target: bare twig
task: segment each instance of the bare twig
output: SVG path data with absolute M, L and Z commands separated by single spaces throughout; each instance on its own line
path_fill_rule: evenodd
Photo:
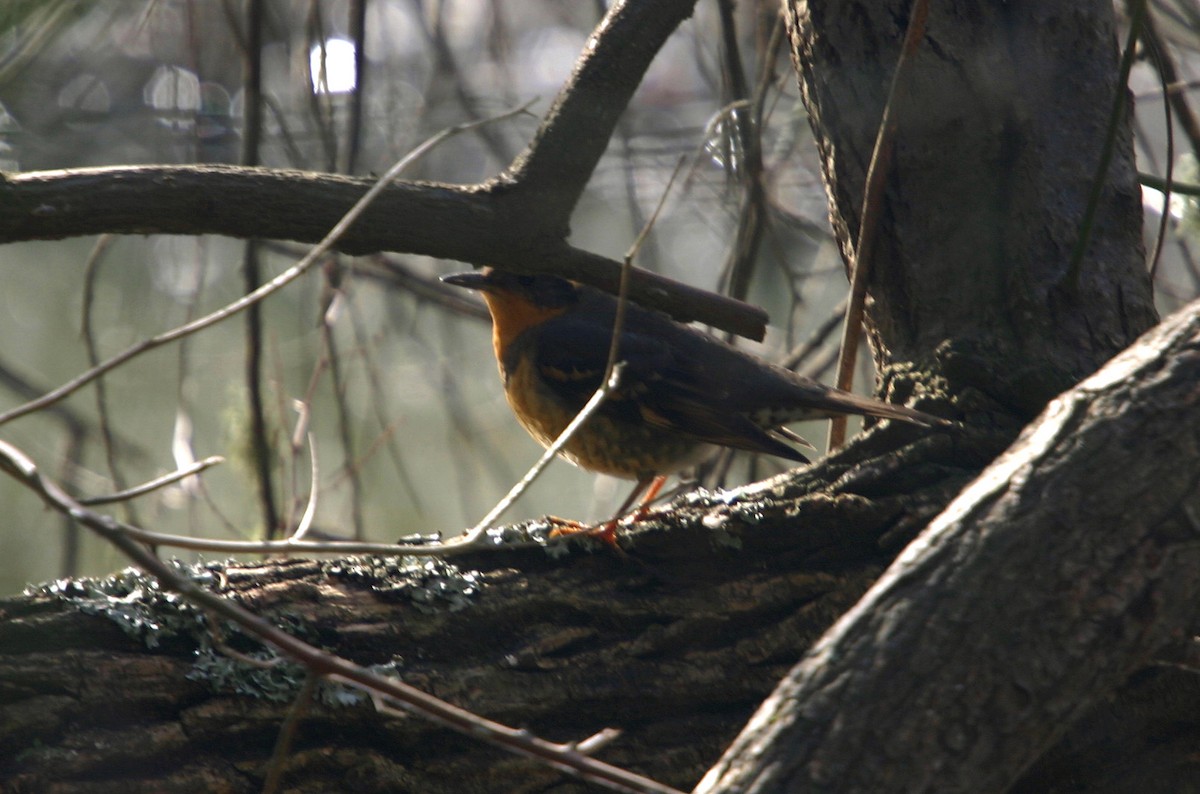
M 611 392 L 618 388 L 621 374 L 623 368 L 618 365 L 613 368 L 611 375 L 593 395 L 572 421 L 546 450 L 534 465 L 497 505 L 474 526 L 460 538 L 438 545 L 442 554 L 448 549 L 467 547 L 476 544 L 493 522 L 508 509 L 528 488 L 581 427 L 600 407 Z
M 1141 39 L 1151 53 L 1154 66 L 1163 84 L 1163 100 L 1167 107 L 1168 119 L 1173 111 L 1183 130 L 1191 143 L 1193 154 L 1200 158 L 1200 120 L 1190 106 L 1187 90 L 1180 90 L 1180 78 L 1178 70 L 1165 41 L 1158 32 L 1154 10 L 1148 9 L 1142 22 Z M 1126 13 L 1131 17 L 1138 11 L 1130 6 L 1143 0 L 1126 0 Z
M 1176 194 L 1192 196 L 1200 196 L 1200 184 L 1175 181 L 1140 171 L 1138 177 L 1139 184 L 1164 192 L 1171 192 Z
M 178 482 L 224 462 L 226 458 L 219 456 L 210 456 L 188 466 L 136 486 L 111 494 L 77 499 L 82 505 L 94 506 L 125 501 L 138 497 Z
M 367 79 L 366 58 L 366 14 L 367 0 L 351 0 L 347 16 L 349 21 L 349 35 L 354 44 L 354 68 L 355 86 L 350 96 L 345 136 L 346 143 L 343 154 L 341 169 L 344 173 L 353 173 L 358 165 L 359 152 L 361 147 L 365 100 L 365 88 Z
M 847 306 L 847 300 L 843 299 L 832 311 L 829 317 L 819 325 L 805 341 L 791 350 L 779 363 L 785 368 L 794 369 L 802 364 L 822 346 L 844 318 Z
M 261 791 L 265 794 L 274 794 L 279 788 L 285 764 L 301 720 L 311 704 L 320 676 L 310 669 L 283 722 L 280 726 L 276 742 L 269 762 Z
M 840 347 L 840 355 L 835 384 L 839 389 L 850 390 L 856 361 L 869 275 L 880 223 L 885 185 L 890 168 L 898 122 L 896 107 L 901 97 L 901 90 L 907 84 L 908 72 L 924 34 L 929 5 L 928 0 L 915 0 L 911 11 L 907 29 L 888 94 L 867 173 L 857 242 L 854 248 L 849 299 Z M 831 419 L 828 448 L 832 450 L 844 443 L 846 432 L 846 416 L 838 416 Z
M 371 692 L 373 697 L 392 698 L 403 709 L 430 721 L 514 753 L 533 758 L 562 771 L 618 791 L 675 794 L 681 793 L 654 781 L 588 757 L 571 746 L 550 743 L 527 732 L 488 720 L 394 679 L 379 675 L 347 660 L 306 643 L 237 604 L 202 587 L 172 569 L 110 517 L 89 510 L 40 473 L 35 463 L 19 449 L 0 439 L 0 468 L 39 495 L 48 506 L 65 514 L 108 540 L 144 571 L 158 579 L 164 587 L 178 592 L 195 604 L 237 624 L 243 631 L 303 664 L 313 677 L 323 676 Z
M 337 422 L 337 428 L 344 461 L 343 469 L 350 486 L 350 510 L 354 539 L 361 540 L 366 534 L 363 515 L 363 487 L 356 460 L 357 456 L 351 411 L 347 399 L 346 378 L 335 331 L 334 318 L 346 301 L 346 294 L 341 284 L 340 263 L 333 262 L 326 272 L 331 275 L 326 284 L 331 296 L 328 301 L 329 308 L 321 314 L 320 335 L 324 349 L 324 356 L 328 363 Z M 339 274 L 334 278 L 333 271 Z
M 1116 83 L 1116 87 L 1100 158 L 1093 177 L 1085 209 L 1063 282 L 1072 293 L 1078 290 L 1083 261 L 1104 188 L 1107 183 L 1106 178 L 1115 149 L 1121 121 L 1126 103 L 1129 75 L 1136 56 L 1136 47 L 1146 14 L 1146 0 L 1131 0 L 1129 29 Z
M 315 439 L 310 432 L 307 437 L 310 454 L 310 491 L 305 510 L 291 537 L 292 541 L 302 540 L 312 526 L 316 511 L 318 499 L 319 471 L 318 459 Z
M 1175 138 L 1168 77 L 1175 78 L 1174 67 L 1155 28 L 1152 13 L 1147 13 L 1144 22 L 1144 42 L 1158 73 L 1164 101 L 1166 144 L 1166 179 L 1168 186 L 1174 177 L 1175 154 Z M 1170 216 L 1171 192 L 1169 188 L 1163 192 L 1162 209 L 1149 271 L 1151 283 L 1155 277 L 1166 238 Z M 1193 142 L 1193 153 L 1200 153 L 1200 129 L 1185 96 L 1181 96 L 1180 119 Z
M 0 414 L 0 425 L 24 416 L 61 400 L 115 368 L 142 354 L 207 328 L 233 316 L 280 290 L 305 273 L 331 249 L 336 242 L 354 223 L 389 184 L 414 162 L 443 141 L 485 122 L 473 122 L 446 128 L 427 139 L 389 169 L 351 208 L 320 242 L 300 261 L 252 292 L 216 311 L 132 346 L 119 354 L 77 376 L 63 385 L 39 398 Z M 490 122 L 504 119 L 525 111 L 525 105 L 486 120 Z
M 81 322 L 81 330 L 89 366 L 96 366 L 100 359 L 93 319 L 95 302 L 96 281 L 101 261 L 115 239 L 114 235 L 105 234 L 100 236 L 86 258 L 84 269 L 83 298 Z M 114 488 L 119 491 L 127 487 L 115 446 L 106 385 L 102 378 L 97 378 L 95 386 L 95 398 L 97 419 L 107 467 Z M 125 519 L 137 523 L 137 512 L 131 505 L 124 505 Z

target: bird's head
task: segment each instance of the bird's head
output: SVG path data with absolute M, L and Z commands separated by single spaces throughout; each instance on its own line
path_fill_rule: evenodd
M 454 274 L 441 277 L 444 283 L 480 291 L 493 318 L 494 338 L 498 358 L 502 358 L 502 352 L 510 342 L 526 330 L 566 312 L 578 303 L 580 298 L 579 287 L 571 281 L 551 275 L 526 275 L 485 267 L 478 271 Z
M 495 299 L 527 303 L 546 310 L 563 309 L 577 302 L 579 297 L 578 286 L 570 281 L 553 275 L 522 275 L 489 267 L 485 267 L 478 271 L 448 275 L 441 278 L 444 283 L 481 291 L 491 307 Z

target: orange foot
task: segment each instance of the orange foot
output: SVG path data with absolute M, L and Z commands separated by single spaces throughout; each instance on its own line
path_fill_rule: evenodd
M 618 551 L 624 553 L 616 541 L 618 525 L 638 496 L 645 493 L 638 507 L 627 517 L 631 524 L 644 519 L 650 513 L 650 504 L 658 495 L 666 480 L 664 475 L 640 479 L 632 492 L 613 518 L 599 526 L 591 526 L 572 520 L 551 516 L 547 516 L 547 521 L 557 527 L 550 532 L 550 537 L 558 537 L 574 534 L 585 533 L 604 542 Z
M 588 525 L 577 521 L 551 516 L 547 517 L 548 522 L 556 526 L 549 534 L 550 538 L 579 534 L 583 534 L 600 540 L 617 550 L 622 551 L 616 540 L 617 535 L 616 531 L 618 520 L 612 519 L 599 526 Z

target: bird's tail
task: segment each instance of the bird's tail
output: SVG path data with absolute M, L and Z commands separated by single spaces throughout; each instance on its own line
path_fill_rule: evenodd
M 886 402 L 835 389 L 829 389 L 824 396 L 830 409 L 831 415 L 842 413 L 871 416 L 879 418 L 900 420 L 931 428 L 952 426 L 954 422 L 905 406 Z

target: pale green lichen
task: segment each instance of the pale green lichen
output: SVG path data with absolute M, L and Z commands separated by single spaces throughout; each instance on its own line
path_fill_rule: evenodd
M 220 620 L 218 641 L 209 623 L 209 615 L 176 592 L 164 589 L 156 579 L 133 567 L 102 578 L 63 579 L 26 588 L 26 596 L 51 598 L 70 605 L 86 614 L 104 616 L 151 650 L 170 640 L 180 639 L 195 646 L 193 665 L 186 678 L 207 684 L 215 693 L 236 694 L 282 703 L 296 697 L 307 675 L 305 667 L 241 631 L 234 622 Z M 433 603 L 444 603 L 452 609 L 459 608 L 479 589 L 474 574 L 457 574 L 457 570 L 384 558 L 364 558 L 363 566 L 351 559 L 326 564 L 363 575 L 370 570 L 378 589 L 385 590 L 389 571 L 397 574 L 392 588 L 407 595 L 421 609 Z M 207 589 L 217 588 L 225 564 L 213 562 L 190 565 L 174 560 L 168 562 L 179 576 Z M 354 688 L 324 680 L 317 691 L 318 700 L 330 706 L 349 706 L 364 702 L 365 694 Z M 285 612 L 270 616 L 276 626 L 294 636 L 311 641 L 316 634 L 296 616 Z M 367 668 L 384 676 L 399 677 L 399 659 Z M 217 644 L 235 649 L 244 659 L 224 655 Z
M 163 640 L 176 637 L 194 638 L 199 634 L 207 634 L 204 613 L 176 592 L 164 589 L 157 579 L 133 567 L 102 578 L 86 577 L 60 580 L 27 587 L 24 592 L 29 597 L 49 597 L 68 603 L 86 614 L 103 616 L 114 622 L 128 635 L 144 643 L 147 648 L 156 649 Z M 219 567 L 214 562 L 192 567 L 172 559 L 169 564 L 179 576 L 209 589 L 216 580 Z
M 433 612 L 440 608 L 456 611 L 466 608 L 478 593 L 483 583 L 479 572 L 460 569 L 451 563 L 435 558 L 361 556 L 330 561 L 323 564 L 323 572 L 328 576 L 342 579 L 367 587 L 385 599 L 407 601 L 422 612 Z

